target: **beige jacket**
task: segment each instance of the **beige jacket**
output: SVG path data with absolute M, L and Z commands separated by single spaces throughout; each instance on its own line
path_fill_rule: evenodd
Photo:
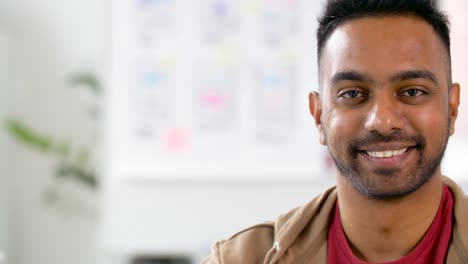
M 249 264 L 296 263 L 300 264 L 315 263 L 327 263 L 327 244 L 328 226 L 330 213 L 336 201 L 337 197 L 335 188 L 331 188 L 305 205 L 297 208 L 280 217 L 274 222 L 268 222 L 250 227 L 236 234 L 227 240 L 220 241 L 213 245 L 211 255 L 204 260 L 205 264 Z M 444 177 L 444 181 L 449 187 L 454 195 L 454 222 L 452 239 L 449 249 L 446 263 L 453 264 L 468 264 L 468 198 L 458 186 L 451 180 Z

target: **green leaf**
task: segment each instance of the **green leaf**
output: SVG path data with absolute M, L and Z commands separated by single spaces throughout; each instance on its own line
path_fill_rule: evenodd
M 49 152 L 52 146 L 52 142 L 50 138 L 46 136 L 40 134 L 36 132 L 20 121 L 15 119 L 8 119 L 6 122 L 6 127 L 8 132 L 14 136 L 17 140 L 37 150 L 45 152 Z
M 61 164 L 57 170 L 56 172 L 56 176 L 59 177 L 67 178 L 72 179 L 81 184 L 91 189 L 97 189 L 98 185 L 98 182 L 96 174 L 92 171 L 88 170 L 85 168 L 81 166 L 66 164 Z
M 83 72 L 81 73 L 77 73 L 72 75 L 69 80 L 70 84 L 74 87 L 79 86 L 83 86 L 88 88 L 93 92 L 97 94 L 101 93 L 101 86 L 100 82 L 95 74 L 87 72 Z

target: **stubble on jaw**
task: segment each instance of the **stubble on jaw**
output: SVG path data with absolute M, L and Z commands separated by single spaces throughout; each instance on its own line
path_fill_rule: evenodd
M 397 133 L 388 136 L 372 133 L 365 138 L 353 140 L 349 144 L 347 153 L 348 161 L 341 161 L 337 159 L 328 146 L 330 154 L 341 177 L 345 178 L 357 192 L 370 199 L 377 200 L 396 200 L 401 199 L 413 193 L 419 189 L 435 175 L 440 165 L 443 158 L 448 140 L 449 131 L 447 130 L 446 139 L 442 146 L 441 150 L 433 157 L 426 158 L 423 153 L 427 145 L 426 140 L 421 136 L 407 136 Z M 382 142 L 391 142 L 389 141 L 411 142 L 415 145 L 415 149 L 418 153 L 419 157 L 416 163 L 408 174 L 401 177 L 402 169 L 394 168 L 378 168 L 370 172 L 366 173 L 357 160 L 359 153 L 358 149 L 365 146 Z M 396 189 L 392 191 L 383 191 L 384 188 Z M 406 179 L 403 184 L 400 179 Z M 325 132 L 325 139 L 327 137 Z

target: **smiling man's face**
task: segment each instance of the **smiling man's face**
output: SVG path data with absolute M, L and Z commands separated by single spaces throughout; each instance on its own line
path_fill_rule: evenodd
M 320 63 L 321 96 L 311 96 L 311 111 L 314 115 L 321 134 L 321 143 L 327 145 L 341 176 L 345 177 L 359 193 L 374 199 L 400 198 L 414 192 L 433 176 L 440 173 L 440 163 L 449 137 L 453 132 L 458 107 L 459 87 L 455 85 L 450 90 L 449 65 L 448 56 L 443 44 L 431 26 L 421 19 L 409 16 L 385 16 L 360 18 L 346 22 L 336 29 L 325 44 Z

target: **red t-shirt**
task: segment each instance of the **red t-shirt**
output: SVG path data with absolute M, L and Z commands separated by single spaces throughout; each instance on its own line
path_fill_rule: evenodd
M 445 259 L 447 251 L 451 238 L 452 230 L 453 202 L 453 197 L 448 187 L 444 186 L 442 198 L 438 211 L 429 229 L 426 233 L 423 239 L 411 253 L 401 259 L 394 261 L 382 263 L 383 264 L 410 264 L 445 263 Z M 328 244 L 328 264 L 368 264 L 354 256 L 345 236 L 341 223 L 338 203 L 336 203 L 335 208 L 332 213 L 330 222 Z

